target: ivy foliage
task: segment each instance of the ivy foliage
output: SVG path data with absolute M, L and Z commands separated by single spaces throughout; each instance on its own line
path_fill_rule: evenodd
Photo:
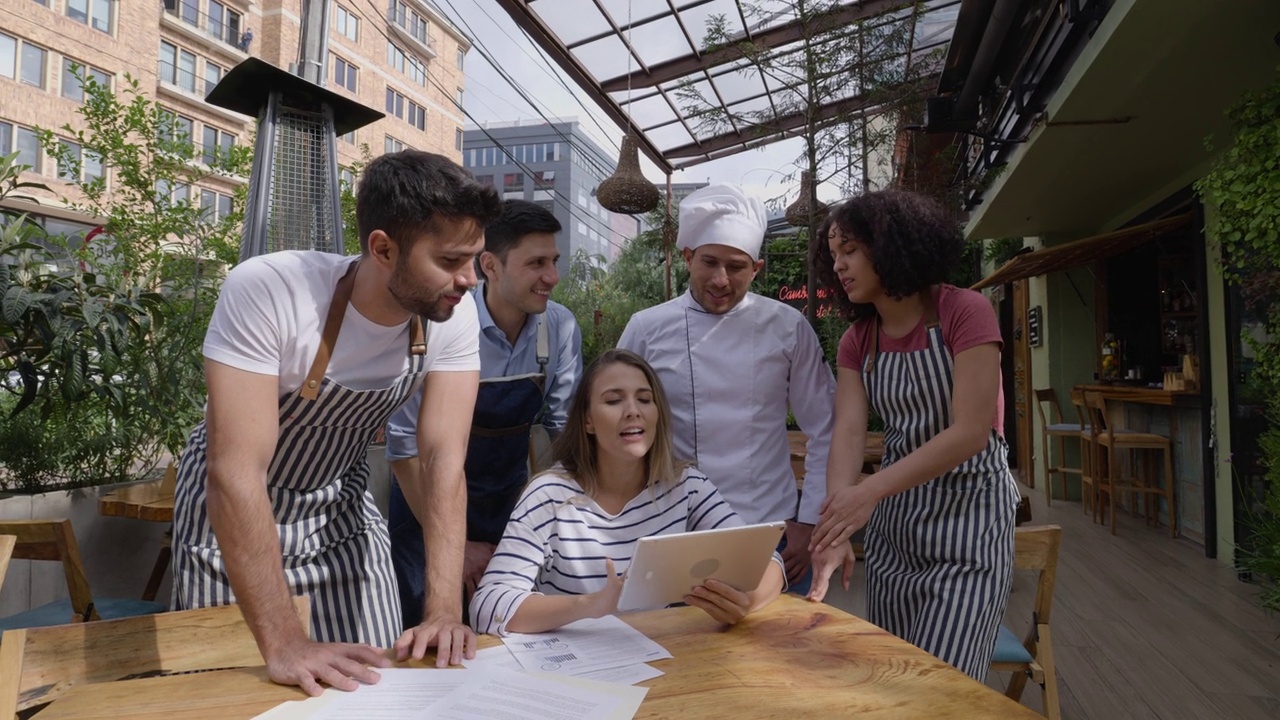
M 1280 610 L 1280 73 L 1268 88 L 1247 95 L 1227 112 L 1233 129 L 1229 146 L 1220 156 L 1209 173 L 1195 185 L 1205 203 L 1215 209 L 1212 238 L 1220 253 L 1222 271 L 1229 282 L 1239 285 L 1244 300 L 1263 322 L 1262 333 L 1247 333 L 1245 338 L 1258 357 L 1252 380 L 1260 398 L 1266 398 L 1267 428 L 1259 439 L 1265 470 L 1265 497 L 1261 507 L 1248 509 L 1253 521 L 1253 537 L 1239 549 L 1240 563 L 1262 583 L 1261 604 L 1273 610 Z

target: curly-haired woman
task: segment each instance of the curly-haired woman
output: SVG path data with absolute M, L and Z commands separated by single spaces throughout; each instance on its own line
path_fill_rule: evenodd
M 906 191 L 881 191 L 852 198 L 833 208 L 810 249 L 811 267 L 822 284 L 833 291 L 853 323 L 839 344 L 835 419 L 827 477 L 827 498 L 813 535 L 814 581 L 809 598 L 820 601 L 837 566 L 847 589 L 854 561 L 848 538 L 865 525 L 868 620 L 939 657 L 980 681 L 985 678 L 1011 584 L 1017 488 L 1007 465 L 1007 447 L 1002 437 L 1001 336 L 993 308 L 981 294 L 942 283 L 964 249 L 961 231 L 934 201 Z M 886 425 L 882 470 L 860 479 L 869 410 L 874 410 Z

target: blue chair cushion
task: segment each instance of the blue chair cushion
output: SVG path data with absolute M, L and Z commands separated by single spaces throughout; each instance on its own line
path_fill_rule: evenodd
M 1045 426 L 1046 431 L 1050 432 L 1069 433 L 1074 432 L 1089 431 L 1090 425 L 1081 425 L 1077 423 L 1058 423 Z
M 26 611 L 0 619 L 0 631 L 13 629 L 51 626 L 72 623 L 73 610 L 70 599 L 66 598 Z M 100 617 L 105 620 L 153 614 L 168 611 L 168 606 L 164 604 L 140 600 L 103 598 L 95 600 L 95 606 Z
M 1029 664 L 1035 660 L 1021 642 L 1009 629 L 1002 625 L 999 629 L 992 659 L 992 663 L 1016 663 Z

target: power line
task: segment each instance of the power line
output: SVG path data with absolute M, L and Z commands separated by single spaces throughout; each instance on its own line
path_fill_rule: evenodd
M 513 153 L 507 152 L 507 148 L 474 118 L 432 75 L 428 73 L 426 77 L 440 92 L 498 148 L 502 149 L 512 162 L 526 174 L 533 177 L 535 172 L 525 164 L 515 158 Z M 549 189 L 554 199 L 560 201 L 569 213 L 569 217 L 585 224 L 582 214 L 583 210 L 575 214 L 575 207 L 568 197 L 553 187 Z M 627 241 L 631 238 L 617 231 L 588 212 L 586 217 L 590 218 L 592 224 L 604 227 L 611 233 Z M 395 43 L 378 24 L 369 23 L 388 43 Z M 608 237 L 602 235 L 602 239 L 619 251 L 623 249 L 623 245 L 613 241 Z M 568 139 L 548 119 L 548 123 L 557 134 Z M 371 0 L 366 1 L 376 11 L 376 7 Z

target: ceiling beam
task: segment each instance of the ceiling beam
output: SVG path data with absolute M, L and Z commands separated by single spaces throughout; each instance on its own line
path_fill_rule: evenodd
M 591 73 L 580 64 L 560 39 L 529 6 L 529 0 L 495 0 L 508 14 L 569 76 L 582 90 L 596 102 L 607 115 L 623 129 L 631 127 L 632 122 L 613 99 L 603 92 Z M 641 151 L 666 173 L 671 173 L 672 165 L 644 134 L 637 131 L 634 135 Z
M 712 159 L 724 150 L 740 146 L 744 148 L 768 143 L 802 129 L 812 122 L 818 127 L 823 127 L 831 121 L 853 116 L 874 115 L 886 108 L 882 89 L 868 96 L 856 96 L 820 106 L 812 118 L 804 111 L 792 112 L 752 127 L 758 132 L 730 132 L 665 150 L 666 157 L 673 160 L 681 158 L 703 158 L 679 164 L 677 169 Z M 893 88 L 911 93 L 926 94 L 937 80 L 936 74 Z
M 605 93 L 653 86 L 743 58 L 742 50 L 735 45 L 727 45 L 698 55 L 689 55 L 652 65 L 647 70 L 639 70 L 603 81 L 598 86 Z M 864 0 L 835 7 L 829 12 L 811 19 L 809 23 L 822 27 L 840 27 L 892 11 L 910 7 L 913 3 L 906 0 Z M 796 20 L 754 34 L 752 41 L 755 47 L 769 49 L 804 40 L 809 33 L 801 20 Z M 513 4 L 524 6 L 525 2 L 517 0 L 498 0 L 504 7 Z

